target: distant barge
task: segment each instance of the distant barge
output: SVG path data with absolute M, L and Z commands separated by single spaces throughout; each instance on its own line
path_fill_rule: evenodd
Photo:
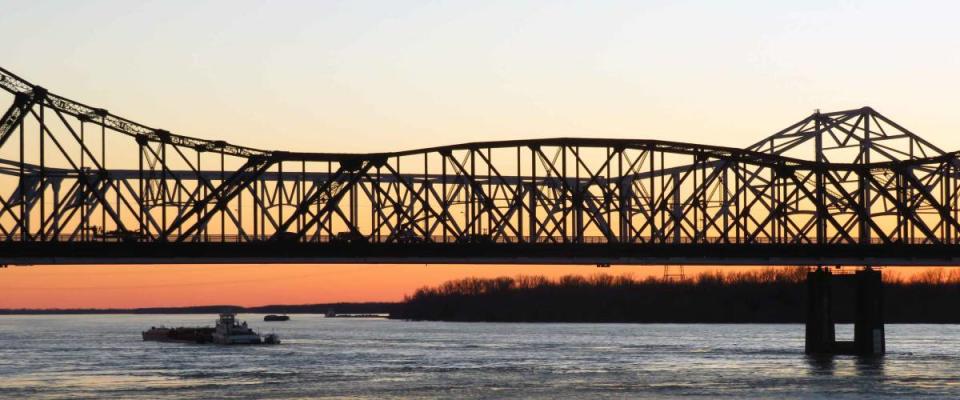
M 390 316 L 387 314 L 337 314 L 335 315 L 327 315 L 326 318 L 380 318 L 385 319 Z
M 388 318 L 388 315 L 384 314 L 337 314 L 334 309 L 329 309 L 325 314 L 325 318 Z
M 149 341 L 204 344 L 206 343 L 225 344 L 279 344 L 281 339 L 275 334 L 269 334 L 262 336 L 250 329 L 245 322 L 238 322 L 233 313 L 222 313 L 216 323 L 216 327 L 179 327 L 175 328 L 155 327 L 141 333 L 144 341 Z

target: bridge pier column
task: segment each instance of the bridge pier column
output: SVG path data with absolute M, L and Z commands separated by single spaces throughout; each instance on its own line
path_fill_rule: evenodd
M 807 311 L 805 341 L 805 353 L 810 354 L 822 354 L 834 352 L 835 342 L 835 331 L 832 313 L 832 302 L 831 285 L 832 275 L 828 269 L 819 267 L 815 271 L 807 272 Z
M 852 275 L 833 275 L 827 268 L 819 268 L 807 273 L 807 311 L 805 349 L 806 354 L 828 354 L 881 355 L 885 353 L 885 337 L 883 317 L 882 273 L 869 267 Z M 856 297 L 854 336 L 853 342 L 836 340 L 832 308 L 832 284 L 833 279 L 853 279 L 855 285 Z
M 855 276 L 857 289 L 856 300 L 857 298 L 854 337 L 854 341 L 857 355 L 879 355 L 885 353 L 885 336 L 883 316 L 882 276 L 880 271 L 868 268 L 857 272 Z

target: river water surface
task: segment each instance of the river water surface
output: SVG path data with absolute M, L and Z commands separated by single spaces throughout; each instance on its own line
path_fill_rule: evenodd
M 234 347 L 143 342 L 139 332 L 154 325 L 212 325 L 216 316 L 166 315 L 0 316 L 0 398 L 133 398 L 154 399 L 211 398 L 535 398 L 728 397 L 751 398 L 863 398 L 920 396 L 934 398 L 960 398 L 960 325 L 887 325 L 888 354 L 881 358 L 834 357 L 813 359 L 803 354 L 803 325 L 579 324 L 519 324 L 414 322 L 372 319 L 332 319 L 310 315 L 293 315 L 290 322 L 263 323 L 261 314 L 239 315 L 263 333 L 277 332 L 284 342 L 276 346 Z M 852 338 L 851 326 L 838 326 L 838 339 Z

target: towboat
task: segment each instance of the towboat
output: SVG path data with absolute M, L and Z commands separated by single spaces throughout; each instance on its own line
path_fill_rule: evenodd
M 246 322 L 237 321 L 235 313 L 221 313 L 216 323 L 212 337 L 213 342 L 217 344 L 259 344 L 263 343 L 261 336 L 248 327 Z
M 144 341 L 174 342 L 183 343 L 211 343 L 228 345 L 239 344 L 280 344 L 280 338 L 275 334 L 260 335 L 248 327 L 246 322 L 237 321 L 235 313 L 221 313 L 215 327 L 179 327 L 175 328 L 159 327 L 152 327 L 148 330 L 141 333 Z

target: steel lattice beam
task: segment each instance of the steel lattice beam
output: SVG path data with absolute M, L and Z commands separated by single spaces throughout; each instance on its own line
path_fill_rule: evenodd
M 745 149 L 653 140 L 563 138 L 470 143 L 388 153 L 356 154 L 266 151 L 180 135 L 149 127 L 53 94 L 0 68 L 0 86 L 14 96 L 0 120 L 0 263 L 176 262 L 186 257 L 195 262 L 440 262 L 774 264 L 849 263 L 860 264 L 955 265 L 960 258 L 960 182 L 958 153 L 945 152 L 870 108 L 814 114 Z

